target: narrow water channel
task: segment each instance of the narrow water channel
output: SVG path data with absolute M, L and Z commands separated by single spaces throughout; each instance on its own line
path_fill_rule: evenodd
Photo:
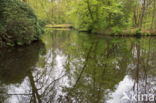
M 14 48 L 7 48 L 0 51 L 0 103 L 133 103 L 142 103 L 140 99 L 141 98 L 132 98 L 131 99 L 132 95 L 149 94 L 155 94 L 156 92 L 156 37 L 136 38 L 106 37 L 98 36 L 91 34 L 81 33 L 74 31 L 55 31 L 47 30 L 45 34 L 42 38 L 42 42 L 35 42 L 30 46 Z M 149 99 L 143 103 L 149 103 Z

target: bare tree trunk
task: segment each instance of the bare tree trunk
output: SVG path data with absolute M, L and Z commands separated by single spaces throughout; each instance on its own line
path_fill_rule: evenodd
M 136 4 L 134 8 L 134 10 L 133 14 L 134 12 L 133 17 L 133 21 L 134 27 L 139 27 L 139 23 L 140 11 L 140 7 L 139 9 L 140 5 L 138 4 Z M 136 1 L 134 1 L 134 3 L 139 3 Z
M 30 81 L 30 84 L 32 88 L 32 92 L 33 100 L 34 103 L 41 103 L 42 101 L 41 100 L 41 96 L 39 95 L 37 87 L 36 87 L 34 79 L 32 73 L 30 72 L 28 76 Z M 37 101 L 36 102 L 36 100 L 37 100 Z
M 94 21 L 94 19 L 93 14 L 91 9 L 90 2 L 89 0 L 86 0 L 87 6 L 87 8 L 89 12 L 90 18 L 91 16 L 92 21 Z
M 144 18 L 146 7 L 146 0 L 143 0 L 142 9 L 142 11 L 140 17 L 139 23 L 139 27 L 142 28 L 142 26 Z
M 154 0 L 153 3 L 153 13 L 151 25 L 151 31 L 153 28 L 155 19 L 156 11 L 156 0 Z

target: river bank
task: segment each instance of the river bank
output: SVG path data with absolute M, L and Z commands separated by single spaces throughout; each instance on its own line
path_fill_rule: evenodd
M 112 30 L 108 29 L 109 30 L 104 30 L 91 32 L 87 30 L 81 30 L 76 28 L 70 24 L 57 24 L 53 25 L 49 24 L 44 27 L 49 28 L 54 28 L 56 31 L 56 29 L 59 30 L 75 30 L 81 32 L 86 32 L 100 35 L 113 36 L 156 36 L 156 30 L 149 30 L 145 29 L 131 28 L 125 29 L 121 30 L 123 29 Z

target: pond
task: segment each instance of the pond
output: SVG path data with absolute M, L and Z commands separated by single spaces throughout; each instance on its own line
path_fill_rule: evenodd
M 45 36 L 43 34 L 42 41 L 44 42 L 35 42 L 30 46 L 21 47 L 15 48 L 8 48 L 0 50 L 0 103 L 133 103 L 143 103 L 148 103 L 153 100 L 152 95 L 156 93 L 156 37 L 136 38 L 130 38 L 102 36 L 98 35 L 84 33 L 80 33 L 75 31 L 66 31 L 46 30 Z M 142 99 L 142 94 L 144 96 Z

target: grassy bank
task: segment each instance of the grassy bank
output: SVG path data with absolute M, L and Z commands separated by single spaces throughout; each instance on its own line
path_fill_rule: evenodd
M 103 35 L 114 36 L 156 36 L 156 29 L 155 31 L 153 30 L 140 29 L 136 28 L 122 29 L 124 30 L 120 29 L 113 29 L 109 30 L 111 29 L 103 30 L 102 32 L 102 30 L 91 32 L 90 31 L 81 29 L 80 31 L 80 29 L 76 29 L 73 25 L 69 24 L 59 24 L 51 25 L 53 24 L 49 24 L 44 27 L 49 28 L 53 28 L 59 30 L 69 30 L 73 29 L 78 31 L 81 32 L 85 32 L 97 34 Z
M 128 29 L 118 30 L 114 31 L 112 30 L 108 30 L 96 32 L 93 33 L 104 35 L 119 36 L 156 36 L 156 29 L 155 31 L 153 30 L 137 29 L 138 28 L 132 28 Z

